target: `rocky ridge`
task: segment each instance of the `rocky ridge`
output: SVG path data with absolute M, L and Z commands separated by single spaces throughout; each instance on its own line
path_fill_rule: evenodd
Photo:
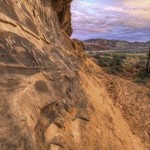
M 147 150 L 149 145 L 142 140 L 141 136 L 144 132 L 138 133 L 133 133 L 131 126 L 126 118 L 122 114 L 122 110 L 115 105 L 113 101 L 115 98 L 109 95 L 110 92 L 100 76 L 103 72 L 98 66 L 89 59 L 81 49 L 77 49 L 76 44 L 69 37 L 72 31 L 70 19 L 71 18 L 70 7 L 70 0 L 31 0 L 0 0 L 0 7 L 0 82 L 0 150 L 88 150 Z
M 87 40 L 83 42 L 85 46 L 85 48 L 87 51 L 91 51 L 106 50 L 118 50 L 124 52 L 128 52 L 126 51 L 133 52 L 147 52 L 149 49 L 150 45 L 150 41 L 144 42 L 131 42 L 127 41 L 115 40 L 99 39 L 90 39 L 92 40 Z

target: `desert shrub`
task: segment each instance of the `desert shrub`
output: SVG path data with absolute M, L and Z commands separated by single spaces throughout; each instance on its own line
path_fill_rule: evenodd
M 136 83 L 140 83 L 147 84 L 148 78 L 150 78 L 150 74 L 149 74 L 144 70 L 146 69 L 141 69 L 136 76 L 134 80 L 135 80 Z
M 105 67 L 106 71 L 111 74 L 115 74 L 115 75 L 120 72 L 122 71 L 123 60 L 120 56 L 116 55 L 114 55 L 111 57 L 107 55 L 106 55 L 102 57 L 99 57 L 98 61 L 98 65 L 102 67 Z
M 123 60 L 124 59 L 128 58 L 127 57 L 127 54 L 117 53 L 116 54 L 112 54 L 113 57 L 118 57 Z
M 134 80 L 136 83 L 140 83 L 145 84 L 147 83 L 147 79 L 145 78 L 136 77 Z
M 143 61 L 140 61 L 133 66 L 138 69 L 139 69 L 144 67 L 145 65 L 145 61 L 141 60 Z
M 96 59 L 99 59 L 100 58 L 99 54 L 95 54 L 93 57 Z
M 89 55 L 94 55 L 94 53 L 93 52 L 89 52 Z
M 123 61 L 119 55 L 114 55 L 110 62 L 110 66 L 121 66 L 123 63 Z
M 145 70 L 146 69 L 141 69 L 138 74 L 139 77 L 144 78 L 149 78 L 150 76 Z
M 122 69 L 122 68 L 118 66 L 115 65 L 115 66 L 108 67 L 107 70 L 108 73 L 116 75 L 123 70 Z
M 128 57 L 124 54 L 123 54 L 121 55 L 120 56 L 121 59 L 126 59 Z
M 110 57 L 112 55 L 108 53 L 103 53 L 103 56 L 106 57 Z
M 134 55 L 132 55 L 132 58 L 136 58 L 136 56 Z
M 139 58 L 141 60 L 145 60 L 146 56 L 140 55 Z
M 108 61 L 108 59 L 107 58 L 103 58 L 101 57 L 98 61 L 98 65 L 102 67 L 108 67 L 109 66 Z

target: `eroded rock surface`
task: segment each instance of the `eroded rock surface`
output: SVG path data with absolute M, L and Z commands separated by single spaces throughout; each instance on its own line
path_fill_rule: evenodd
M 83 51 L 73 48 L 72 42 L 68 36 L 71 34 L 70 11 L 70 1 L 38 0 L 1 0 L 0 3 L 0 87 L 0 150 L 101 150 L 144 150 L 146 148 L 137 135 L 133 134 L 128 123 L 123 117 L 120 110 L 113 103 L 113 101 L 101 79 L 97 77 L 97 73 L 101 73 L 100 69 L 86 57 Z

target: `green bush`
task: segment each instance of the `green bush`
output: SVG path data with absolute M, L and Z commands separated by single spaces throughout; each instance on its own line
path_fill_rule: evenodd
M 123 59 L 118 55 L 108 56 L 110 55 L 105 55 L 102 57 L 103 56 L 99 57 L 98 61 L 98 65 L 102 67 L 105 67 L 106 71 L 111 74 L 115 74 L 115 75 L 120 72 L 122 71 L 123 61 Z
M 98 65 L 102 67 L 109 67 L 109 61 L 110 61 L 108 57 L 99 57 L 98 61 Z
M 135 78 L 134 82 L 135 81 L 137 83 L 141 83 L 146 84 L 147 80 L 146 78 L 137 78 L 139 77 Z
M 120 56 L 116 55 L 115 54 L 110 62 L 110 66 L 122 66 L 123 62 L 123 61 Z
M 147 72 L 143 69 L 141 69 L 135 78 L 135 82 L 137 83 L 141 83 L 146 84 L 148 80 L 149 77 L 150 79 L 150 74 L 146 73 Z
M 112 66 L 108 68 L 107 67 L 107 71 L 110 75 L 111 74 L 117 75 L 118 71 L 118 67 L 116 66 Z
M 141 69 L 138 74 L 139 77 L 144 78 L 149 78 L 150 76 L 150 74 L 146 73 L 145 69 Z
M 96 59 L 99 59 L 100 58 L 99 54 L 95 54 L 93 57 Z

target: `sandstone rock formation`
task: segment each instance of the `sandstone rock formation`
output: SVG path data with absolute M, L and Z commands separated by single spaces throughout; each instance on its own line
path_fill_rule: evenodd
M 70 7 L 71 7 L 70 5 L 72 0 L 52 0 L 48 2 L 51 3 L 54 11 L 58 12 L 57 13 L 58 18 L 60 26 L 69 36 L 72 34 L 71 20 L 71 16 Z
M 1 0 L 0 3 L 0 150 L 143 150 L 148 149 L 148 144 L 143 142 L 138 134 L 133 134 L 127 119 L 124 118 L 120 109 L 115 106 L 113 101 L 114 97 L 109 96 L 108 90 L 102 80 L 99 76 L 102 72 L 100 68 L 87 58 L 83 51 L 73 48 L 72 42 L 68 35 L 72 32 L 70 20 L 70 1 L 64 0 L 16 0 Z
M 72 39 L 73 43 L 73 48 L 81 50 L 85 50 L 85 46 L 84 46 L 83 42 L 77 39 Z

